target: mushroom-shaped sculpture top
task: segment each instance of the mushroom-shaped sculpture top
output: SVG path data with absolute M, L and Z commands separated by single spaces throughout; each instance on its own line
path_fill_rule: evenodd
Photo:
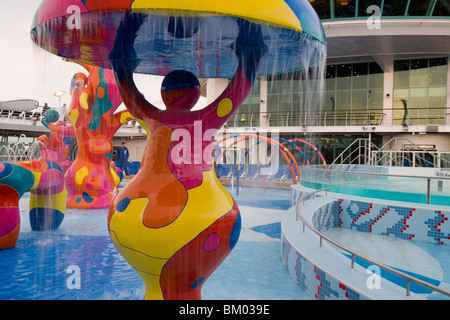
M 73 60 L 106 68 L 111 68 L 110 58 L 132 59 L 136 62 L 134 72 L 150 74 L 164 75 L 173 70 L 180 69 L 190 71 L 199 77 L 212 78 L 232 77 L 237 65 L 236 55 L 230 49 L 239 33 L 238 20 L 245 19 L 258 26 L 268 51 L 259 69 L 259 75 L 277 74 L 300 69 L 315 64 L 314 59 L 305 59 L 305 50 L 324 49 L 326 45 L 323 29 L 317 14 L 307 0 L 229 0 L 225 1 L 191 0 L 44 0 L 36 13 L 31 32 L 32 40 L 39 46 L 56 55 Z M 261 37 L 256 35 L 250 42 L 257 45 Z

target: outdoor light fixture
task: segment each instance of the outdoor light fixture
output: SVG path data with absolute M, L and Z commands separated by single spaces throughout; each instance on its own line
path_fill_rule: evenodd
M 59 107 L 62 107 L 60 106 L 61 98 L 65 93 L 65 91 L 59 90 L 55 92 L 54 91 L 54 96 L 58 98 L 59 104 L 58 108 Z

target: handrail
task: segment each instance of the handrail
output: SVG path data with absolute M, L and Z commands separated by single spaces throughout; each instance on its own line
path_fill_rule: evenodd
M 299 208 L 299 204 L 307 198 L 320 192 L 326 191 L 331 188 L 324 188 L 307 194 L 300 197 L 296 204 L 296 219 L 300 218 L 303 224 L 303 232 L 305 232 L 305 226 L 309 227 L 308 228 L 319 236 L 320 248 L 322 248 L 322 238 L 334 245 L 347 252 L 351 254 L 351 269 L 354 269 L 354 262 L 355 256 L 367 262 L 377 266 L 387 271 L 399 276 L 403 278 L 407 281 L 406 288 L 406 297 L 410 297 L 410 282 L 413 282 L 427 288 L 445 295 L 450 297 L 450 291 L 443 289 L 419 279 L 392 268 L 376 261 L 361 254 L 360 254 L 353 250 L 328 237 L 316 229 L 305 220 L 301 214 Z
M 238 127 L 251 127 L 260 126 L 259 122 L 262 117 L 269 126 L 296 126 L 300 125 L 329 127 L 327 126 L 345 126 L 349 125 L 362 126 L 379 126 L 383 124 L 387 115 L 392 115 L 386 125 L 397 125 L 401 126 L 403 121 L 403 116 L 398 116 L 394 113 L 400 109 L 396 108 L 358 109 L 344 108 L 346 109 L 331 110 L 311 111 L 306 113 L 299 111 L 294 112 L 276 111 L 270 111 L 240 112 L 236 113 L 235 117 L 227 122 L 229 126 Z M 422 110 L 442 111 L 443 117 L 448 109 L 445 105 L 441 107 L 431 107 L 427 108 L 419 107 L 412 107 L 408 108 L 409 114 L 407 121 L 410 125 L 425 125 L 430 124 L 445 125 L 445 120 L 441 117 L 432 118 L 427 116 L 423 117 L 412 115 Z M 238 121 L 238 116 L 245 115 L 245 121 Z M 249 118 L 253 115 L 253 119 Z

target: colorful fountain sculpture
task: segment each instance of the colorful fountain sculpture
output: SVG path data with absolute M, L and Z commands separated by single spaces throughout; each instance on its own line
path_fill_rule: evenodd
M 71 91 L 72 99 L 66 117 L 72 126 L 67 126 L 59 124 L 54 125 L 44 119 L 42 123 L 53 132 L 62 137 L 76 137 L 78 145 L 78 152 L 76 158 L 66 172 L 66 186 L 68 194 L 67 207 L 72 208 L 90 209 L 109 208 L 116 191 L 115 173 L 111 168 L 111 161 L 113 154 L 112 138 L 123 123 L 133 119 L 130 113 L 126 110 L 115 112 L 122 102 L 117 88 L 112 70 L 81 64 L 88 72 L 88 77 L 83 73 L 74 74 L 71 84 Z
M 29 216 L 31 228 L 37 231 L 46 231 L 58 228 L 63 221 L 66 208 L 66 192 L 64 182 L 64 172 L 57 162 L 45 159 L 20 162 L 0 162 L 0 249 L 7 249 L 15 246 L 19 235 L 20 227 L 20 220 L 19 201 L 25 192 L 31 192 L 29 207 Z
M 40 159 L 46 159 L 51 160 L 57 162 L 62 168 L 65 174 L 72 163 L 69 157 L 69 151 L 70 145 L 73 139 L 72 137 L 67 137 L 63 136 L 56 132 L 51 131 L 49 135 L 41 135 L 36 139 L 41 143 L 40 152 Z M 47 125 L 54 123 L 57 123 L 60 115 L 58 111 L 54 109 L 49 109 L 51 110 L 46 111 L 44 117 L 41 121 Z M 60 126 L 65 126 L 65 121 L 61 121 L 57 124 Z
M 235 201 L 217 180 L 213 171 L 213 143 L 215 134 L 246 98 L 257 76 L 281 73 L 308 67 L 317 62 L 316 52 L 325 50 L 324 33 L 317 15 L 306 0 L 211 1 L 203 0 L 189 1 L 127 0 L 105 1 L 45 0 L 37 13 L 31 33 L 33 41 L 43 48 L 60 56 L 113 69 L 122 99 L 133 116 L 145 121 L 150 133 L 140 170 L 136 176 L 114 199 L 109 210 L 108 225 L 110 236 L 118 251 L 142 277 L 146 288 L 145 299 L 201 299 L 201 286 L 236 245 L 240 232 L 240 213 Z M 133 73 L 164 75 L 161 92 L 167 110 L 157 109 L 141 95 L 133 80 Z M 198 78 L 232 78 L 228 86 L 216 100 L 204 109 L 191 111 L 200 95 Z
M 19 205 L 19 200 L 26 192 L 30 192 L 29 211 L 29 219 L 32 230 L 39 231 L 45 231 L 57 229 L 63 221 L 66 208 L 66 192 L 64 178 L 64 172 L 60 164 L 64 154 L 61 141 L 56 137 L 43 136 L 38 138 L 38 143 L 31 146 L 26 153 L 18 157 L 23 161 L 8 161 L 0 162 L 0 249 L 7 249 L 15 246 L 19 235 L 21 220 Z M 40 155 L 38 160 L 31 160 L 34 156 L 34 146 L 40 146 Z M 10 146 L 6 153 L 10 155 L 10 151 L 13 155 L 19 150 Z

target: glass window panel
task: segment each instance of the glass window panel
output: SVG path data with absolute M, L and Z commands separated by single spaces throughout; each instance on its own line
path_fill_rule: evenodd
M 352 92 L 352 102 L 351 109 L 354 110 L 366 110 L 367 108 L 367 104 L 368 92 L 365 90 L 358 90 Z
M 409 97 L 409 89 L 395 89 L 394 92 L 394 102 L 401 99 L 406 99 L 406 101 Z
M 339 90 L 343 90 L 350 89 L 351 87 L 351 77 L 341 77 L 343 78 L 339 78 L 335 81 L 337 81 L 336 89 Z
M 409 71 L 410 67 L 409 60 L 398 60 L 394 61 L 394 71 Z
M 403 122 L 404 118 L 404 114 L 403 109 L 397 108 L 393 110 L 393 125 L 401 125 Z
M 445 123 L 445 109 L 428 109 L 428 116 L 427 114 L 428 119 L 427 124 L 433 124 L 444 125 Z
M 334 78 L 329 78 L 325 79 L 325 89 L 328 90 L 335 90 L 336 83 L 336 79 Z
M 428 85 L 428 60 L 426 59 L 419 59 L 415 60 L 411 60 L 410 84 L 411 87 L 424 87 Z
M 408 103 L 408 108 L 410 121 L 410 124 L 426 124 L 427 112 L 427 88 L 417 88 L 415 89 L 410 89 L 410 95 Z
M 378 89 L 383 88 L 384 82 L 384 74 L 382 73 L 378 74 L 373 74 L 369 75 L 368 84 L 370 89 Z
M 385 16 L 404 16 L 405 14 L 406 7 L 408 2 L 407 0 L 384 0 L 384 3 L 382 15 Z
M 352 79 L 352 89 L 366 89 L 368 84 L 368 75 L 367 77 L 368 71 L 368 64 L 366 63 L 362 63 L 358 64 L 354 64 L 353 66 Z
M 409 85 L 409 60 L 401 60 L 399 61 L 394 61 L 394 88 L 403 87 L 408 87 Z
M 404 87 L 408 87 L 409 85 L 409 78 L 410 72 L 408 71 L 399 71 L 394 73 L 394 88 Z
M 282 112 L 289 111 L 291 106 L 292 96 L 291 94 L 280 94 L 279 105 L 279 111 L 284 111 Z
M 332 111 L 336 110 L 335 91 L 326 91 L 324 95 L 324 109 L 325 111 L 330 110 Z
M 439 108 L 445 110 L 446 108 L 446 96 L 439 96 L 435 95 L 437 96 L 430 96 L 429 99 L 429 108 Z
M 445 87 L 435 87 L 433 88 L 429 88 L 429 94 L 430 98 L 433 97 L 445 97 L 447 93 L 447 88 Z
M 369 73 L 372 74 L 376 74 L 383 73 L 383 71 L 379 65 L 375 62 L 370 62 L 369 65 Z
M 431 8 L 433 2 L 429 0 L 410 0 L 410 4 L 408 10 L 408 15 L 411 16 L 425 16 L 429 14 L 430 14 Z
M 294 80 L 292 80 L 292 84 L 293 92 L 300 92 L 304 90 L 305 85 L 305 81 L 300 80 L 296 79 Z
M 424 69 L 428 67 L 428 59 L 415 59 L 411 60 L 411 70 Z
M 445 124 L 445 118 L 447 110 L 447 87 L 443 87 L 439 88 L 429 88 L 428 105 L 429 114 L 433 115 L 429 117 L 436 120 L 432 123 L 439 124 Z
M 410 98 L 420 98 L 427 97 L 427 88 L 411 88 L 409 94 Z
M 383 88 L 384 84 L 384 74 L 382 70 L 375 61 L 371 63 L 369 63 L 369 88 L 372 89 L 379 88 Z
M 383 91 L 382 89 L 374 90 L 370 89 L 369 91 L 368 89 L 368 109 L 375 110 L 382 110 L 383 108 Z
M 434 10 L 432 14 L 434 16 L 450 16 L 450 5 L 449 0 L 437 0 Z
M 311 3 L 313 7 L 318 15 L 320 19 L 329 19 L 331 18 L 330 1 L 331 0 L 315 0 L 315 1 Z
M 405 111 L 408 109 L 409 89 L 395 89 L 394 91 L 393 112 L 393 124 L 396 125 L 400 125 L 404 122 L 408 123 L 407 118 L 408 114 L 407 111 Z M 406 106 L 406 110 L 405 109 Z
M 366 17 L 372 15 L 372 12 L 367 13 L 367 8 L 372 5 L 375 5 L 381 8 L 381 0 L 360 0 L 358 3 L 358 16 L 362 17 Z
M 334 4 L 335 12 L 335 18 L 342 18 L 355 17 L 356 4 L 356 0 L 346 1 L 348 0 L 335 0 Z
M 437 66 L 441 66 L 448 65 L 448 58 L 446 57 L 442 57 L 444 58 L 433 58 L 429 59 L 429 66 L 432 67 Z M 450 3 L 449 4 L 450 6 Z
M 345 64 L 341 65 L 337 65 L 337 84 L 336 89 L 339 90 L 343 90 L 350 89 L 351 87 L 351 64 Z
M 326 76 L 327 80 L 329 78 L 335 78 L 336 76 L 336 66 L 334 65 L 328 65 L 326 71 Z
M 351 106 L 351 91 L 337 91 L 336 94 L 336 109 L 343 110 L 349 110 Z
M 352 79 L 352 89 L 367 89 L 368 83 L 368 75 L 359 75 L 357 76 L 353 76 Z
M 268 95 L 267 111 L 270 112 L 277 112 L 278 110 L 278 95 Z
M 408 116 L 409 120 L 409 124 L 414 125 L 423 125 L 427 124 L 428 120 L 428 116 L 427 109 L 411 109 L 413 110 L 409 110 L 409 114 Z
M 446 64 L 448 63 L 447 58 L 432 58 L 434 59 L 430 59 L 429 66 L 430 64 L 429 73 L 429 85 L 432 86 L 446 86 L 447 82 L 448 65 Z
M 328 90 L 335 90 L 336 80 L 336 66 L 334 65 L 328 65 L 326 70 L 325 79 L 325 89 Z
M 279 93 L 287 93 L 292 92 L 292 81 L 288 80 L 281 80 L 280 79 L 278 89 L 279 87 Z

